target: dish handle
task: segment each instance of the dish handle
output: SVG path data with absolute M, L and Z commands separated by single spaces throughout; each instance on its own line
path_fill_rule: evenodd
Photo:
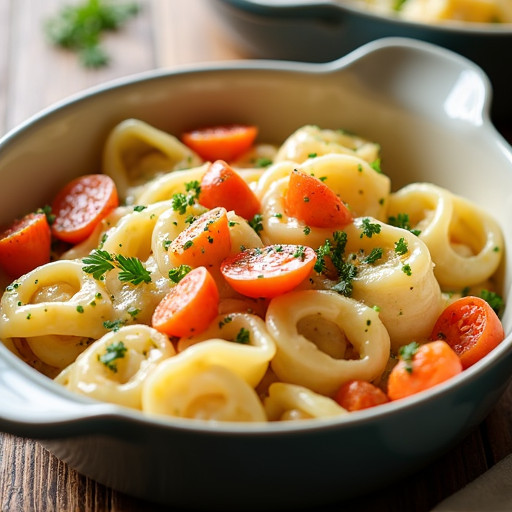
M 0 431 L 15 435 L 42 439 L 46 438 L 67 437 L 85 432 L 90 433 L 95 421 L 83 422 L 84 419 L 101 420 L 107 414 L 113 412 L 110 404 L 99 403 L 74 395 L 69 392 L 16 358 L 7 348 L 0 343 Z
M 423 41 L 397 37 L 386 37 L 366 44 L 339 59 L 337 65 L 342 68 L 348 67 L 366 88 L 369 95 L 395 102 L 409 111 L 419 111 L 428 118 L 436 117 L 442 119 L 448 118 L 478 126 L 488 122 L 492 88 L 488 77 L 483 70 L 470 60 L 448 49 Z M 418 102 L 418 91 L 424 91 L 424 102 Z

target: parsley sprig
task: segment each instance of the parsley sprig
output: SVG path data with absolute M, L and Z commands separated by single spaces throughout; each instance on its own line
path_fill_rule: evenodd
M 138 258 L 134 257 L 126 257 L 120 254 L 116 256 L 104 250 L 98 249 L 92 251 L 90 255 L 81 259 L 84 264 L 82 268 L 85 273 L 92 274 L 93 278 L 99 280 L 103 280 L 106 273 L 115 268 L 120 270 L 118 278 L 123 282 L 130 282 L 135 285 L 142 283 L 147 283 L 151 282 L 151 276 L 149 272 Z
M 53 17 L 47 20 L 44 26 L 45 33 L 50 41 L 56 45 L 77 52 L 81 62 L 86 67 L 95 68 L 107 65 L 110 59 L 100 44 L 102 32 L 117 30 L 129 19 L 139 13 L 139 5 L 135 3 L 120 4 L 105 0 L 88 0 L 78 5 L 66 5 Z

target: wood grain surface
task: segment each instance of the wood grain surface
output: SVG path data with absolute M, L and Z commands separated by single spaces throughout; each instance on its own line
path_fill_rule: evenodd
M 0 135 L 21 123 L 40 110 L 77 92 L 103 82 L 154 68 L 170 68 L 186 64 L 251 57 L 241 53 L 225 33 L 208 0 L 141 0 L 142 11 L 121 30 L 106 37 L 105 46 L 111 57 L 110 66 L 99 70 L 87 70 L 81 67 L 74 54 L 54 48 L 45 40 L 42 25 L 45 19 L 55 14 L 61 5 L 68 4 L 73 0 L 0 0 Z M 116 492 L 80 475 L 50 454 L 36 442 L 0 433 L 0 512 L 34 511 L 81 511 L 88 512 L 177 510 L 159 507 Z M 481 426 L 443 457 L 411 477 L 377 493 L 317 510 L 322 511 L 428 511 L 443 499 L 464 486 L 512 451 L 512 389 L 510 388 Z

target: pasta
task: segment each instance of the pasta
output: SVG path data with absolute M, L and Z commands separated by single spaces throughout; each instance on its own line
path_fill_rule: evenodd
M 103 172 L 115 181 L 121 201 L 94 222 L 93 230 L 75 244 L 66 243 L 49 261 L 16 278 L 3 293 L 0 304 L 0 338 L 13 353 L 66 388 L 86 396 L 153 415 L 208 422 L 249 422 L 308 421 L 317 418 L 347 419 L 351 413 L 337 397 L 342 386 L 355 382 L 369 383 L 385 394 L 389 373 L 413 344 L 427 344 L 443 309 L 468 292 L 499 297 L 496 277 L 502 258 L 504 241 L 496 220 L 473 203 L 436 185 L 416 182 L 392 192 L 390 179 L 381 169 L 379 144 L 341 130 L 325 129 L 311 125 L 300 127 L 280 145 L 257 143 L 228 163 L 218 158 L 212 166 L 177 137 L 133 118 L 114 126 L 104 145 Z M 213 169 L 232 173 L 214 176 L 216 207 L 207 208 L 205 179 Z M 260 208 L 253 218 L 245 218 L 238 206 L 252 199 Z M 243 188 L 228 179 L 236 173 L 242 179 Z

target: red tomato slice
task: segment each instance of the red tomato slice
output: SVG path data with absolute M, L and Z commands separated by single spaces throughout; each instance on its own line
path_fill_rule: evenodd
M 205 267 L 197 267 L 189 272 L 176 286 L 172 288 L 156 307 L 152 317 L 152 327 L 170 336 L 179 337 L 189 336 L 204 331 L 218 314 L 219 294 L 217 286 L 213 277 Z
M 91 174 L 78 177 L 67 184 L 58 192 L 51 205 L 55 220 L 52 226 L 52 232 L 55 237 L 66 242 L 76 244 L 86 239 L 100 222 L 119 204 L 117 190 L 114 182 L 109 176 L 101 174 Z
M 257 127 L 250 125 L 230 124 L 232 125 L 224 125 L 200 128 L 184 133 L 181 138 L 184 143 L 206 161 L 224 160 L 230 162 L 240 156 L 251 148 L 256 138 L 258 131 Z
M 290 176 L 289 185 L 285 201 L 287 214 L 303 222 L 307 225 L 312 227 L 327 228 L 340 228 L 348 224 L 352 221 L 352 216 L 349 210 L 341 200 L 327 185 L 317 178 L 295 169 Z
M 31 213 L 11 224 L 0 236 L 0 265 L 9 277 L 16 278 L 50 261 L 51 241 L 51 232 L 45 213 Z
M 260 205 L 259 201 L 249 186 L 241 176 L 228 164 L 222 160 L 215 160 L 209 167 L 202 179 L 200 188 L 199 203 L 208 208 L 214 208 L 218 206 L 223 206 L 228 211 L 232 210 L 239 215 L 250 221 L 260 210 Z
M 431 340 L 445 340 L 460 358 L 462 365 L 464 369 L 474 364 L 486 355 L 504 339 L 504 329 L 497 315 L 488 303 L 483 298 L 472 296 L 466 296 L 455 301 L 443 310 L 435 324 L 431 336 Z
M 292 290 L 308 277 L 313 268 L 317 258 L 315 251 L 311 247 L 295 245 L 270 245 L 265 247 L 248 249 L 227 258 L 221 264 L 220 270 L 223 276 L 233 289 L 244 295 L 254 298 L 271 298 Z

